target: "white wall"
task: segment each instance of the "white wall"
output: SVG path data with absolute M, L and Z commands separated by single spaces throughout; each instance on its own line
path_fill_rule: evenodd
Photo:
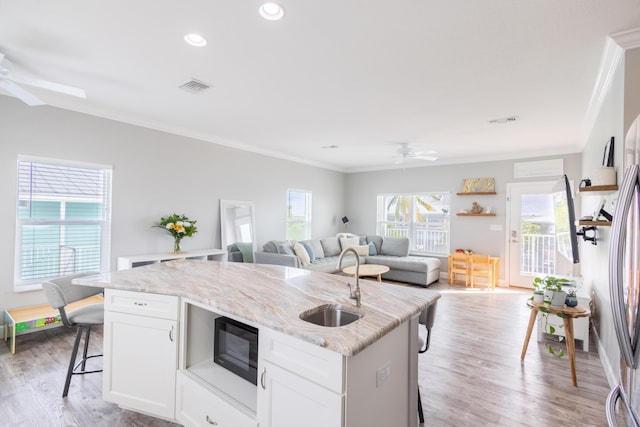
M 29 107 L 11 97 L 0 96 L 0 198 L 0 217 L 5 225 L 5 245 L 0 245 L 0 309 L 46 303 L 42 291 L 15 293 L 13 289 L 16 179 L 16 158 L 20 154 L 113 165 L 113 193 L 111 267 L 115 268 L 116 256 L 172 251 L 172 238 L 153 226 L 163 216 L 173 213 L 184 214 L 197 221 L 198 232 L 194 237 L 183 239 L 182 248 L 186 251 L 220 246 L 219 200 L 226 199 L 255 201 L 256 210 L 256 234 L 258 247 L 270 239 L 285 239 L 286 188 L 306 189 L 313 193 L 313 236 L 323 237 L 340 232 L 339 218 L 344 214 L 344 174 L 230 148 L 171 134 L 46 106 Z
M 506 241 L 506 187 L 508 183 L 549 180 L 556 180 L 560 177 L 528 179 L 514 179 L 514 160 L 499 161 L 454 165 L 430 166 L 384 171 L 356 173 L 348 174 L 346 180 L 346 192 L 348 196 L 346 204 L 347 214 L 350 220 L 350 230 L 356 233 L 374 234 L 376 229 L 376 195 L 387 193 L 451 192 L 451 215 L 450 238 L 451 250 L 458 248 L 471 249 L 475 252 L 500 256 L 500 279 L 505 278 Z M 464 178 L 495 178 L 497 196 L 455 196 L 461 192 Z M 552 157 L 563 159 L 565 172 L 576 184 L 580 179 L 580 154 Z M 459 217 L 454 214 L 462 209 L 469 210 L 474 200 L 484 207 L 490 206 L 497 215 L 493 217 Z M 503 231 L 491 231 L 491 225 L 500 225 Z M 446 256 L 442 261 L 441 271 L 447 271 Z M 526 161 L 544 160 L 544 157 L 534 159 L 520 159 L 516 162 Z
M 605 98 L 600 112 L 583 152 L 583 173 L 586 178 L 601 165 L 604 145 L 613 135 L 615 139 L 615 163 L 618 185 L 623 181 L 623 152 L 624 136 L 631 122 L 640 112 L 640 48 L 626 53 L 624 58 L 617 68 L 611 81 L 611 86 Z M 614 329 L 610 304 L 608 270 L 610 235 L 610 227 L 598 227 L 598 246 L 583 245 L 581 252 L 582 262 L 582 271 L 585 281 L 585 286 L 591 294 L 595 309 L 592 316 L 593 329 L 599 340 L 599 353 L 610 383 L 617 382 L 619 363 L 619 353 L 617 340 Z M 610 200 L 617 197 L 617 193 L 611 194 L 582 196 L 582 214 L 587 214 L 594 211 L 602 197 L 606 197 Z

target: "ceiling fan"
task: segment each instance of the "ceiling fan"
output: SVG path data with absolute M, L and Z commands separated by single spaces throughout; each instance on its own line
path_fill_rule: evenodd
M 434 161 L 438 159 L 438 157 L 432 155 L 437 152 L 431 150 L 424 152 L 420 152 L 414 151 L 409 147 L 409 143 L 404 142 L 402 143 L 398 143 L 398 148 L 394 157 L 397 158 L 395 164 L 397 165 L 403 162 L 408 159 L 416 159 L 421 160 Z
M 35 95 L 19 85 L 28 85 L 82 98 L 86 98 L 85 90 L 61 84 L 35 78 L 21 76 L 13 74 L 11 63 L 5 59 L 5 55 L 0 52 L 0 88 L 1 88 L 30 106 L 44 105 L 45 103 Z

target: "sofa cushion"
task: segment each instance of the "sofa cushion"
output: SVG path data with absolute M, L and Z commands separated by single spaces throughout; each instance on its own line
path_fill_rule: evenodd
M 303 241 L 303 242 L 308 244 L 312 249 L 315 255 L 316 260 L 317 259 L 326 257 L 325 256 L 325 255 L 321 244 L 319 239 L 309 239 L 311 240 L 307 240 Z
M 368 256 L 369 254 L 369 246 L 365 244 L 366 245 L 356 245 L 351 247 L 354 247 L 359 256 Z
M 307 251 L 302 244 L 298 242 L 298 243 L 295 244 L 293 249 L 300 262 L 301 266 L 305 267 L 309 265 L 310 263 L 310 259 Z
M 409 239 L 405 237 L 398 238 L 394 237 L 384 237 L 381 248 L 379 254 L 384 255 L 398 256 L 401 257 L 408 256 L 409 250 Z
M 277 249 L 278 253 L 282 254 L 291 255 L 295 255 L 291 242 L 284 242 L 280 244 L 279 244 Z
M 325 238 L 320 240 L 323 250 L 325 258 L 326 257 L 338 256 L 341 252 L 339 240 L 335 237 Z
M 382 236 L 376 235 L 368 235 L 366 236 L 367 242 L 373 242 L 376 248 L 377 255 L 381 253 L 381 249 L 383 238 Z
M 376 256 L 370 256 L 366 257 L 366 264 L 375 264 L 388 266 L 392 270 L 400 270 L 418 272 L 424 272 L 426 273 L 435 270 L 439 270 L 441 262 L 440 259 L 436 258 L 413 256 L 400 257 L 389 255 L 380 255 Z
M 304 242 L 300 242 L 307 252 L 309 256 L 309 262 L 312 263 L 315 261 L 315 254 L 313 249 L 309 244 L 309 243 L 302 241 Z

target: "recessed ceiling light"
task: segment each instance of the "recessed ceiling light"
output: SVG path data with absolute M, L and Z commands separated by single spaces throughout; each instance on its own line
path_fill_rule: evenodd
M 272 20 L 274 21 L 282 19 L 284 15 L 284 10 L 279 4 L 268 2 L 261 5 L 259 9 L 259 12 L 262 17 L 268 20 Z
M 184 36 L 184 41 L 190 45 L 198 47 L 202 47 L 207 45 L 207 40 L 202 36 L 198 34 L 194 33 L 191 33 Z

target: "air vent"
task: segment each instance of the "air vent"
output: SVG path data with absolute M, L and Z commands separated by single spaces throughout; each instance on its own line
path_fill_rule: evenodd
M 494 124 L 501 124 L 513 122 L 517 121 L 520 118 L 517 116 L 510 116 L 508 117 L 500 118 L 498 119 L 490 120 L 489 123 Z
M 211 87 L 212 85 L 196 79 L 193 79 L 179 86 L 179 88 L 192 93 L 200 93 L 205 90 Z

